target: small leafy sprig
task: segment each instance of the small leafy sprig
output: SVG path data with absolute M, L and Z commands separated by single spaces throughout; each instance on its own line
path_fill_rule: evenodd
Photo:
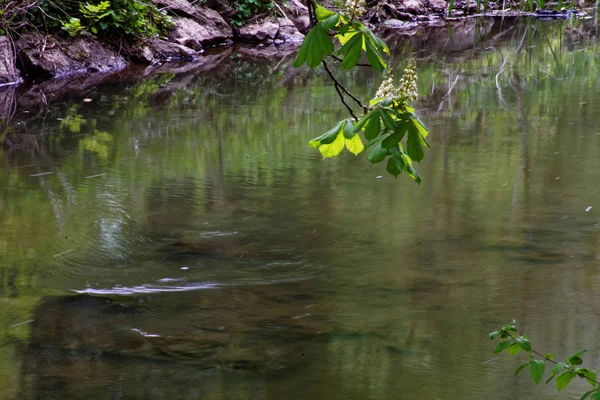
M 515 372 L 516 375 L 528 367 L 533 380 L 537 385 L 542 380 L 546 367 L 546 362 L 554 364 L 550 377 L 546 380 L 546 384 L 551 382 L 556 376 L 556 386 L 559 391 L 563 389 L 569 385 L 573 379 L 577 377 L 586 380 L 593 388 L 581 396 L 580 400 L 584 400 L 589 397 L 592 400 L 600 400 L 600 383 L 598 382 L 596 373 L 588 368 L 579 367 L 583 362 L 582 356 L 587 350 L 580 351 L 566 358 L 562 361 L 555 361 L 555 356 L 552 354 L 542 354 L 533 349 L 531 343 L 527 337 L 518 334 L 518 328 L 514 325 L 506 325 L 499 329 L 490 333 L 488 337 L 492 340 L 499 338 L 500 340 L 494 350 L 495 355 L 507 349 L 509 354 L 516 355 L 523 351 L 529 354 L 530 360 L 519 366 Z M 541 357 L 536 360 L 536 356 Z

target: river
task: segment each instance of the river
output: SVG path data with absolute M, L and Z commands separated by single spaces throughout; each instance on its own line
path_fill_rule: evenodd
M 11 121 L 1 127 L 5 144 L 0 159 L 0 399 L 436 399 L 565 399 L 585 392 L 586 383 L 578 382 L 558 394 L 553 385 L 534 385 L 528 374 L 512 375 L 525 356 L 495 355 L 487 333 L 513 320 L 529 336 L 538 351 L 562 357 L 587 348 L 586 366 L 600 367 L 598 333 L 600 285 L 600 100 L 598 32 L 595 20 L 570 21 L 494 20 L 465 21 L 460 27 L 410 38 L 384 34 L 393 51 L 391 59 L 398 77 L 411 55 L 417 58 L 419 96 L 414 108 L 430 129 L 431 150 L 417 167 L 424 181 L 419 186 L 403 174 L 396 179 L 385 172 L 385 165 L 369 166 L 365 154 L 324 160 L 307 142 L 347 117 L 325 73 L 291 69 L 291 57 L 249 58 L 230 48 L 212 52 L 221 58 L 216 68 L 182 66 L 179 74 L 170 69 L 139 81 L 127 74 L 49 102 L 48 106 L 16 109 Z M 381 78 L 369 70 L 335 71 L 363 100 L 374 96 Z

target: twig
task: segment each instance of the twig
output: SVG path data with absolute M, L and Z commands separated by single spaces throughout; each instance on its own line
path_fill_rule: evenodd
M 371 67 L 371 65 L 370 64 L 358 63 L 357 62 L 356 66 L 367 67 Z M 343 62 L 344 61 L 340 58 L 334 55 L 331 55 L 331 57 L 335 60 L 339 62 Z
M 324 67 L 324 68 L 334 82 L 341 90 L 355 101 L 362 109 L 366 109 L 366 106 L 362 104 L 360 100 L 346 89 L 335 77 L 329 68 L 326 61 L 322 59 L 322 63 Z
M 359 119 L 354 113 L 351 107 L 347 103 L 344 97 L 344 94 L 348 95 L 351 98 L 358 104 L 361 109 L 366 110 L 367 106 L 363 105 L 360 100 L 346 89 L 337 79 L 329 68 L 327 63 L 324 59 L 321 62 L 325 70 L 334 83 L 334 86 L 342 102 L 349 112 L 354 119 L 358 121 Z M 308 0 L 307 3 L 311 27 L 317 23 L 316 9 L 316 5 L 314 0 Z M 341 61 L 338 57 L 332 56 L 336 60 Z
M 272 4 L 274 4 L 277 9 L 278 9 L 285 19 L 289 19 L 279 4 L 278 5 L 276 1 L 273 1 Z
M 549 361 L 554 364 L 557 365 L 559 363 L 543 355 L 537 351 L 532 348 L 530 353 L 533 353 L 537 355 L 545 360 Z M 567 369 L 568 369 L 574 372 L 575 372 L 575 370 L 573 366 L 569 363 L 568 362 L 566 370 Z M 591 379 L 586 376 L 585 379 L 596 384 L 600 384 L 597 380 Z M 509 332 L 507 332 L 510 338 L 514 340 L 516 340 L 515 336 L 513 335 Z
M 334 86 L 340 98 L 340 99 L 354 119 L 358 122 L 359 120 L 355 114 L 354 113 L 352 109 L 346 102 L 344 98 L 343 94 L 340 90 L 339 86 L 336 83 Z

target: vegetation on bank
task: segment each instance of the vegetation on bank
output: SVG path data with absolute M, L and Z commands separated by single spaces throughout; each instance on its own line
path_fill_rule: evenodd
M 170 19 L 166 12 L 148 1 L 142 0 L 105 0 L 97 2 L 83 2 L 72 0 L 18 0 L 3 4 L 0 8 L 0 14 L 4 17 L 0 21 L 0 34 L 17 35 L 24 31 L 40 31 L 44 33 L 62 33 L 74 36 L 81 34 L 92 34 L 104 37 L 108 39 L 121 38 L 131 39 L 152 37 L 165 32 L 172 26 Z
M 109 39 L 124 39 L 131 40 L 148 38 L 167 33 L 172 24 L 166 7 L 160 7 L 148 0 L 92 0 L 88 1 L 68 0 L 15 0 L 0 3 L 0 35 L 5 34 L 16 35 L 25 31 L 40 31 L 44 33 L 60 33 L 72 36 L 83 34 L 92 34 Z M 234 11 L 228 18 L 232 26 L 240 26 L 255 16 L 273 10 L 276 6 L 272 0 L 241 0 L 223 2 Z M 202 0 L 199 4 L 205 4 L 207 0 Z

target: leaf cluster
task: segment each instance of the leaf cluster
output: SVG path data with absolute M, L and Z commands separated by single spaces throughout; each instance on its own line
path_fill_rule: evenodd
M 584 400 L 588 397 L 593 400 L 600 400 L 600 388 L 596 373 L 588 368 L 580 367 L 583 363 L 582 355 L 587 351 L 585 350 L 580 351 L 566 358 L 562 361 L 556 362 L 554 354 L 546 354 L 540 359 L 536 359 L 534 354 L 542 356 L 533 349 L 531 343 L 525 336 L 517 336 L 518 329 L 513 325 L 507 325 L 499 329 L 490 333 L 488 337 L 492 340 L 499 338 L 500 340 L 494 349 L 494 353 L 500 353 L 506 349 L 510 355 L 515 355 L 522 351 L 529 353 L 529 360 L 518 367 L 515 373 L 515 375 L 529 367 L 532 379 L 537 385 L 542 380 L 546 367 L 547 362 L 554 364 L 549 377 L 546 381 L 546 385 L 551 382 L 556 376 L 556 388 L 560 391 L 569 385 L 574 378 L 578 378 L 586 380 L 593 388 L 581 396 L 580 400 Z
M 420 162 L 424 157 L 424 148 L 430 147 L 427 141 L 428 129 L 415 114 L 414 109 L 409 106 L 407 99 L 390 92 L 386 97 L 372 100 L 368 106 L 364 106 L 359 102 L 365 113 L 361 118 L 355 117 L 355 121 L 348 119 L 339 122 L 334 128 L 309 142 L 310 146 L 319 149 L 324 158 L 337 156 L 346 148 L 356 156 L 365 149 L 372 148 L 368 156 L 369 161 L 374 164 L 387 160 L 386 170 L 396 177 L 404 171 L 418 183 L 422 180 L 413 166 L 413 161 Z M 344 94 L 349 95 L 358 102 L 332 75 L 324 60 L 325 56 L 335 56 L 341 63 L 342 69 L 351 69 L 357 66 L 364 53 L 370 67 L 382 73 L 388 66 L 382 55 L 390 52 L 386 44 L 363 24 L 338 12 L 327 9 L 313 2 L 314 16 L 316 21 L 299 49 L 298 54 L 294 62 L 294 68 L 306 64 L 313 69 L 322 63 L 334 80 L 335 86 L 344 102 Z M 335 50 L 334 40 L 339 42 L 339 50 Z M 367 141 L 364 145 L 361 135 Z
M 338 156 L 344 148 L 344 144 L 353 153 L 357 155 L 365 149 L 372 148 L 368 156 L 369 161 L 373 164 L 380 163 L 387 159 L 387 171 L 396 177 L 404 171 L 419 184 L 421 182 L 421 178 L 413 166 L 413 161 L 420 162 L 424 157 L 424 147 L 430 148 L 429 144 L 426 139 L 428 135 L 428 129 L 414 113 L 414 109 L 403 100 L 394 96 L 377 100 L 370 108 L 370 111 L 356 123 L 349 119 L 342 121 L 331 130 L 309 142 L 312 147 L 318 147 L 324 158 Z M 368 143 L 364 146 L 358 134 L 362 132 Z
M 351 19 L 338 12 L 333 11 L 316 4 L 315 13 L 317 22 L 308 33 L 298 52 L 297 56 L 294 62 L 294 67 L 299 67 L 305 63 L 312 68 L 318 67 L 326 55 L 330 56 L 335 54 L 342 59 L 341 65 L 343 69 L 352 69 L 357 65 L 363 52 L 366 54 L 369 65 L 377 71 L 382 72 L 387 68 L 387 64 L 383 58 L 383 53 L 390 54 L 387 45 L 362 23 Z M 341 47 L 336 53 L 332 38 L 339 42 Z
M 235 26 L 242 26 L 252 16 L 259 13 L 272 10 L 274 7 L 273 1 L 269 0 L 239 0 L 234 3 L 235 14 L 230 22 Z

